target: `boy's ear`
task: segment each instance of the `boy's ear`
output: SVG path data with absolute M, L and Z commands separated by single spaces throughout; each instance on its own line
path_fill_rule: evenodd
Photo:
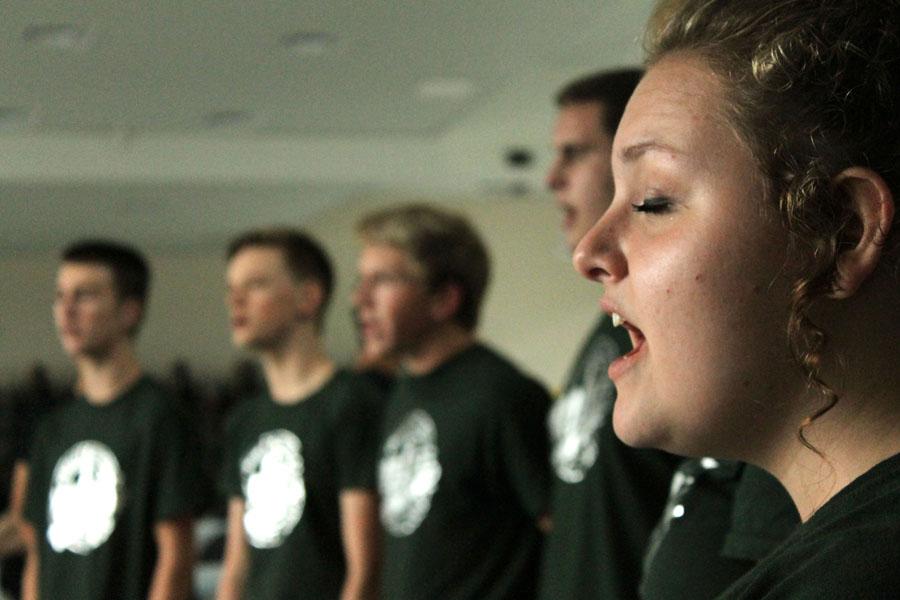
M 431 306 L 431 315 L 434 320 L 439 321 L 447 321 L 452 319 L 458 312 L 461 306 L 463 299 L 463 291 L 460 285 L 455 283 L 447 283 L 432 293 Z
M 844 189 L 848 198 L 849 208 L 855 215 L 857 225 L 851 237 L 845 241 L 846 248 L 838 250 L 834 280 L 834 288 L 829 297 L 843 299 L 852 296 L 875 269 L 881 257 L 884 245 L 892 226 L 895 208 L 893 196 L 889 187 L 882 177 L 870 169 L 861 167 L 851 167 L 841 172 L 835 179 L 835 184 Z
M 297 308 L 300 316 L 305 320 L 315 318 L 318 314 L 324 300 L 324 291 L 322 287 L 318 282 L 311 280 L 304 280 L 298 285 L 297 304 Z
M 141 320 L 143 315 L 144 307 L 142 303 L 136 299 L 132 298 L 127 298 L 121 301 L 120 306 L 121 315 L 125 322 L 125 327 L 127 331 L 132 331 L 137 327 Z

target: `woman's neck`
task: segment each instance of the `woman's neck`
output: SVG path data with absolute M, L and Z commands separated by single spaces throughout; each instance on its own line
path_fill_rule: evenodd
M 841 400 L 837 406 L 804 429 L 803 434 L 810 447 L 805 446 L 797 432 L 781 453 L 781 460 L 766 467 L 776 476 L 791 496 L 803 521 L 807 520 L 822 506 L 853 481 L 879 463 L 900 452 L 900 419 L 897 414 L 882 413 L 857 406 L 841 406 Z M 843 398 L 844 404 L 851 405 L 850 400 Z
M 781 444 L 772 444 L 774 449 L 763 465 L 779 479 L 791 495 L 804 521 L 847 485 L 882 461 L 900 452 L 900 358 L 894 345 L 900 337 L 900 311 L 895 292 L 896 282 L 882 277 L 872 282 L 854 298 L 840 302 L 824 301 L 815 315 L 816 321 L 825 324 L 828 340 L 823 356 L 821 377 L 838 397 L 832 408 L 802 428 L 803 437 L 812 448 L 805 446 L 799 435 L 803 421 L 825 404 L 824 395 L 810 392 L 795 401 L 794 421 L 781 432 Z

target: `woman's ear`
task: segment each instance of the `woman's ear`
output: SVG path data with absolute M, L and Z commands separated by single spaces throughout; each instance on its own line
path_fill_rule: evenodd
M 882 177 L 870 169 L 861 167 L 851 167 L 841 172 L 835 179 L 835 184 L 843 189 L 848 199 L 849 209 L 854 213 L 857 226 L 853 231 L 853 236 L 845 241 L 845 248 L 838 251 L 834 281 L 834 288 L 829 297 L 843 299 L 852 296 L 875 269 L 881 257 L 884 245 L 892 225 L 895 209 L 893 196 L 889 187 Z

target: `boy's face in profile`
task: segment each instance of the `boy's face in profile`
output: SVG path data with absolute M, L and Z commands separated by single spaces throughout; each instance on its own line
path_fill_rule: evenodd
M 233 343 L 237 346 L 257 350 L 275 347 L 286 337 L 300 317 L 300 302 L 301 286 L 291 275 L 280 249 L 268 247 L 250 247 L 241 250 L 230 259 L 226 271 L 227 297 L 226 301 L 229 312 Z
M 65 262 L 60 267 L 57 275 L 55 299 L 53 305 L 53 314 L 57 332 L 64 350 L 73 358 L 81 356 L 102 356 L 108 353 L 115 344 L 127 337 L 140 315 L 140 308 L 135 300 L 120 300 L 115 287 L 112 270 L 104 265 L 88 263 Z
M 357 313 L 364 346 L 372 357 L 400 357 L 416 350 L 419 344 L 437 324 L 432 315 L 431 296 L 420 270 L 404 251 L 388 245 L 365 245 L 358 261 L 358 283 L 353 295 L 353 300 Z

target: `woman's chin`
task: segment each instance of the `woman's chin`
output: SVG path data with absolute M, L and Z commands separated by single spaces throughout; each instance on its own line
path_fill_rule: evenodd
M 627 397 L 621 397 L 617 399 L 613 414 L 612 423 L 615 434 L 624 444 L 636 448 L 655 448 L 668 450 L 666 442 L 669 437 L 663 434 L 663 423 L 656 422 L 646 414 L 646 411 L 632 411 L 632 406 Z

